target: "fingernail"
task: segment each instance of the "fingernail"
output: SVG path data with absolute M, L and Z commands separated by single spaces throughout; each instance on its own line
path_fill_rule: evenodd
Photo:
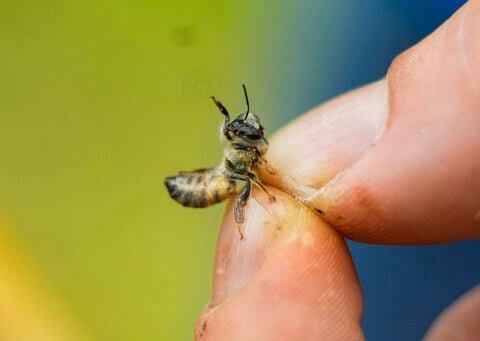
M 339 173 L 359 160 L 382 133 L 388 112 L 387 105 L 387 87 L 385 79 L 372 84 L 335 99 L 301 117 L 273 136 L 267 157 L 271 165 L 276 168 L 303 184 L 315 187 L 321 187 Z
M 213 285 L 211 301 L 209 306 L 214 306 L 232 296 L 239 290 L 246 285 L 262 264 L 269 247 L 278 232 L 278 222 L 275 211 L 281 210 L 281 203 L 271 201 L 263 194 L 255 190 L 246 209 L 246 217 L 243 230 L 244 239 L 240 239 L 233 217 L 233 211 L 230 204 L 225 214 L 217 244 L 216 256 L 214 264 Z M 270 209 L 274 206 L 274 210 Z

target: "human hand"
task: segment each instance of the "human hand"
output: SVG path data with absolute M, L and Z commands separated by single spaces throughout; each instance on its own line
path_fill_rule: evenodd
M 271 139 L 267 162 L 280 173 L 264 171 L 262 177 L 278 200 L 274 204 L 261 192 L 255 189 L 247 211 L 244 242 L 239 240 L 232 217 L 231 202 L 224 218 L 217 245 L 211 302 L 198 320 L 196 339 L 227 340 L 357 340 L 364 339 L 360 324 L 363 307 L 360 285 L 343 236 L 366 243 L 416 245 L 440 243 L 480 237 L 480 38 L 480 0 L 472 0 L 427 38 L 401 55 L 392 63 L 386 79 L 347 94 L 309 112 L 280 131 Z M 427 340 L 458 339 L 480 339 L 480 287 L 477 287 L 440 316 L 426 336 Z

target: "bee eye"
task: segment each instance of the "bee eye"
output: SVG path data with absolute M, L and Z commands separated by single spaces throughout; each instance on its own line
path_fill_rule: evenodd
M 263 137 L 262 132 L 257 129 L 248 126 L 244 126 L 243 128 L 238 131 L 238 135 L 243 138 L 250 141 L 255 142 L 261 140 Z
M 257 141 L 255 140 L 259 140 L 263 137 L 260 134 L 255 132 L 256 133 L 249 133 L 245 134 L 245 136 L 247 139 Z

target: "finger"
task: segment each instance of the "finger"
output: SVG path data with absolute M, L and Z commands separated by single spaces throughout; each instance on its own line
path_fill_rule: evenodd
M 425 341 L 457 340 L 459 341 L 480 340 L 480 285 L 479 285 L 462 296 L 441 314 L 432 325 L 425 337 Z
M 241 241 L 237 234 L 232 209 L 227 210 L 220 232 L 214 266 L 213 288 L 211 301 L 198 320 L 196 338 L 200 340 L 306 340 L 333 339 L 363 340 L 360 323 L 363 304 L 359 282 L 348 250 L 342 237 L 307 208 L 281 192 L 272 190 L 277 200 L 272 203 L 263 192 L 255 191 L 248 205 L 244 233 L 245 239 Z
M 268 156 L 270 167 L 262 176 L 265 181 L 293 195 L 318 212 L 345 235 L 355 240 L 372 243 L 403 244 L 428 244 L 480 237 L 480 38 L 480 0 L 471 0 L 437 30 L 424 40 L 398 57 L 391 66 L 386 79 L 337 99 L 305 115 L 278 133 L 272 140 Z

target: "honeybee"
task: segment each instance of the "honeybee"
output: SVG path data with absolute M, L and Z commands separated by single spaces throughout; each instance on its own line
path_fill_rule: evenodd
M 244 239 L 242 228 L 245 221 L 245 211 L 250 195 L 252 184 L 256 185 L 273 200 L 275 199 L 258 179 L 256 174 L 259 165 L 265 162 L 264 157 L 268 147 L 268 143 L 264 135 L 264 128 L 261 124 L 258 116 L 251 112 L 246 87 L 242 83 L 247 107 L 246 112 L 237 116 L 232 122 L 226 108 L 214 96 L 210 97 L 225 119 L 221 127 L 221 131 L 227 143 L 222 161 L 219 166 L 187 172 L 180 172 L 175 176 L 165 178 L 165 184 L 171 197 L 184 206 L 197 208 L 209 206 L 223 201 L 237 192 L 235 180 L 245 181 L 245 185 L 238 195 L 234 204 L 234 216 L 240 239 Z

